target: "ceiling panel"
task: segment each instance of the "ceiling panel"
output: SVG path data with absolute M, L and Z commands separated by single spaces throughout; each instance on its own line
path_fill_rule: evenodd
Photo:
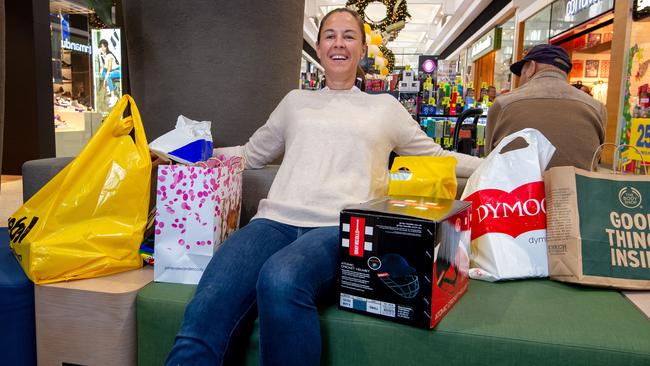
M 408 55 L 429 52 L 433 44 L 441 47 L 454 39 L 448 40 L 450 33 L 460 32 L 467 26 L 465 18 L 472 20 L 490 1 L 486 0 L 402 0 L 407 2 L 408 12 L 412 15 L 396 39 L 386 44 L 396 55 L 404 54 Z M 318 25 L 323 16 L 333 9 L 345 6 L 346 0 L 305 0 L 305 23 L 307 24 L 315 18 Z M 366 11 L 370 18 L 382 18 L 386 15 L 383 5 L 376 9 L 370 4 Z M 401 60 L 411 60 L 412 57 L 398 58 L 398 66 Z M 446 17 L 449 22 L 440 22 Z M 314 33 L 305 31 L 306 36 Z M 511 36 L 508 32 L 505 36 Z
M 93 13 L 93 11 L 87 7 L 87 1 L 81 0 L 50 0 L 49 4 L 50 12 L 54 13 L 77 14 L 86 14 Z
M 436 4 L 408 4 L 408 11 L 411 15 L 409 22 L 416 23 L 423 23 L 428 24 L 432 22 L 435 16 L 439 11 L 442 5 Z
M 426 33 L 427 32 L 417 31 L 402 31 L 394 41 L 388 43 L 389 45 L 394 42 L 397 42 L 402 43 L 407 42 L 420 43 L 423 39 Z

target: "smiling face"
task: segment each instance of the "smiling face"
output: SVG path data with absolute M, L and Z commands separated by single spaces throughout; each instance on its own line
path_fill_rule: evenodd
M 316 49 L 318 56 L 325 71 L 326 85 L 332 89 L 348 89 L 353 86 L 356 78 L 356 72 L 360 61 L 365 54 L 365 35 L 357 20 L 351 13 L 342 11 L 330 14 L 324 21 L 321 27 L 320 34 Z

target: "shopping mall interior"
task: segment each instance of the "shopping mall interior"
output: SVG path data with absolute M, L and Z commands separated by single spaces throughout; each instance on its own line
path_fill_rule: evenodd
M 63 275 L 40 282 L 20 261 L 38 254 L 20 254 L 15 247 L 35 226 L 51 237 L 81 222 L 96 223 L 82 215 L 64 216 L 92 192 L 93 180 L 101 179 L 104 190 L 95 201 L 107 201 L 118 191 L 110 187 L 126 175 L 117 162 L 101 177 L 87 173 L 103 169 L 95 161 L 112 159 L 110 154 L 99 137 L 107 121 L 129 115 L 125 134 L 135 144 L 146 135 L 144 143 L 162 139 L 179 126 L 180 117 L 208 122 L 209 149 L 245 145 L 295 89 L 316 93 L 329 89 L 324 63 L 319 58 L 319 28 L 328 12 L 343 7 L 357 11 L 364 23 L 365 48 L 354 85 L 365 94 L 390 96 L 400 103 L 427 138 L 443 149 L 488 160 L 496 146 L 488 141 L 490 111 L 528 81 L 514 74 L 509 67 L 542 43 L 561 47 L 571 61 L 565 83 L 587 94 L 605 112 L 600 142 L 608 144 L 591 164 L 593 172 L 618 176 L 612 180 L 640 182 L 642 188 L 630 185 L 611 190 L 628 214 L 610 207 L 600 229 L 609 241 L 603 252 L 613 266 L 603 273 L 587 275 L 588 264 L 598 260 L 584 245 L 599 240 L 580 234 L 586 215 L 581 212 L 576 180 L 562 193 L 577 202 L 552 222 L 568 231 L 561 241 L 547 240 L 546 222 L 551 233 L 551 213 L 544 208 L 544 250 L 550 262 L 544 279 L 504 281 L 493 284 L 472 279 L 459 293 L 435 293 L 447 282 L 452 289 L 462 274 L 433 269 L 434 284 L 422 277 L 417 289 L 429 287 L 427 325 L 425 331 L 382 319 L 383 313 L 396 313 L 381 301 L 374 309 L 363 294 L 341 296 L 339 306 L 319 310 L 323 342 L 322 365 L 440 364 L 650 365 L 650 178 L 650 7 L 649 0 L 277 0 L 271 1 L 47 0 L 0 0 L 0 242 L 3 258 L 0 264 L 0 305 L 8 309 L 0 318 L 0 357 L 12 365 L 154 365 L 163 363 L 194 286 L 154 281 L 152 265 L 125 273 L 126 268 L 94 275 Z M 255 214 L 282 161 L 282 153 L 271 163 L 275 170 L 245 170 L 240 226 Z M 249 325 L 250 339 L 238 340 L 232 364 L 254 365 L 260 360 L 258 323 Z M 574 258 L 580 275 L 573 280 L 571 265 L 550 260 L 574 239 L 583 243 Z M 501 249 L 479 250 L 472 233 L 467 265 L 476 267 L 478 255 L 497 256 Z M 462 192 L 473 184 L 470 175 L 454 180 L 452 198 L 472 201 Z M 578 134 L 569 111 L 564 121 L 552 121 L 568 139 Z M 367 269 L 352 276 L 357 290 L 366 277 L 380 276 L 367 258 Z M 401 166 L 400 175 L 390 170 L 390 179 L 411 179 L 410 170 Z M 146 234 L 140 233 L 137 263 L 141 268 Z M 434 305 L 435 297 L 451 296 L 447 303 Z M 352 242 L 351 223 L 341 223 L 342 236 L 346 227 Z M 155 187 L 147 201 L 156 209 Z M 550 187 L 546 180 L 546 207 L 550 206 Z M 40 229 L 46 219 L 57 229 Z M 29 208 L 36 200 L 49 208 Z M 148 212 L 151 231 L 156 213 Z M 570 214 L 575 216 L 575 227 L 569 228 Z M 373 236 L 373 228 L 367 225 L 365 235 Z M 85 257 L 83 248 L 71 257 Z M 368 117 L 381 112 L 367 109 Z M 625 270 L 612 269 L 623 262 Z M 126 95 L 133 97 L 127 108 Z

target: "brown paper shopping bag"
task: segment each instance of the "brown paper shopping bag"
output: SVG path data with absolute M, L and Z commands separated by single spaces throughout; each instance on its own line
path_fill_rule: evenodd
M 650 289 L 650 175 L 627 175 L 583 170 L 573 167 L 565 166 L 552 168 L 544 174 L 547 202 L 547 240 L 549 271 L 552 280 L 623 289 Z

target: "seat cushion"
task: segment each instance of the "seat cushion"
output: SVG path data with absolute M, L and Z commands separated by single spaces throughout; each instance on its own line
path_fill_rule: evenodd
M 544 280 L 533 280 L 492 283 L 471 280 L 467 293 L 437 326 L 434 330 L 424 330 L 339 310 L 334 305 L 321 308 L 321 331 L 323 335 L 323 365 L 418 365 L 422 364 L 493 365 L 650 365 L 650 321 L 617 291 L 581 287 Z M 163 363 L 180 324 L 185 306 L 193 294 L 195 286 L 158 283 L 151 283 L 138 293 L 138 321 L 139 365 L 158 365 Z M 240 364 L 257 365 L 259 358 L 257 347 L 257 324 L 243 350 L 246 354 Z
M 36 365 L 34 302 L 34 287 L 24 273 L 9 247 L 9 238 L 7 228 L 0 228 L 0 310 L 0 353 L 3 365 Z

